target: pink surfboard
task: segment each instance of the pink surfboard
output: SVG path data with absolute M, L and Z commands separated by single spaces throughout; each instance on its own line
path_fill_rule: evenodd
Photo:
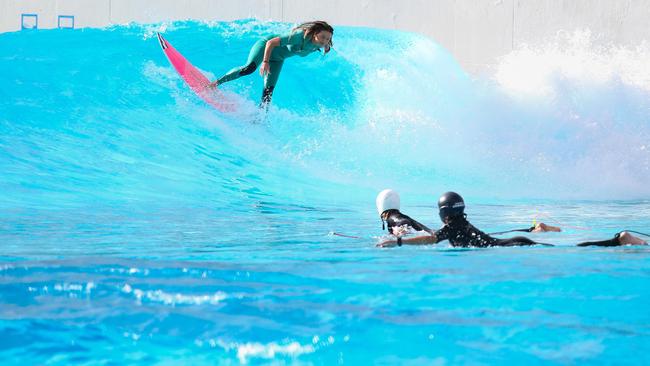
M 218 89 L 209 87 L 210 81 L 182 55 L 166 40 L 158 32 L 158 38 L 163 51 L 175 69 L 193 91 L 203 100 L 220 111 L 225 112 L 234 112 L 236 109 L 236 104 L 223 95 Z

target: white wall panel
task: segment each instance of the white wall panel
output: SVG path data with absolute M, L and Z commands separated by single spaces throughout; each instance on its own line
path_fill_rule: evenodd
M 74 16 L 75 28 L 92 27 L 102 27 L 110 24 L 109 16 L 110 4 L 110 0 L 94 0 L 90 1 L 86 0 L 57 0 L 55 6 L 55 21 L 57 21 L 59 15 L 70 15 Z
M 230 20 L 254 17 L 262 19 L 271 19 L 272 7 L 280 5 L 280 1 L 274 0 L 186 0 L 182 1 L 176 0 L 111 0 L 111 10 L 110 19 L 113 23 L 120 24 L 131 22 L 150 23 L 171 20 L 184 20 L 188 19 L 203 20 Z
M 487 59 L 492 60 L 507 53 L 512 49 L 513 37 L 513 0 L 484 1 L 466 0 L 457 0 L 453 12 L 455 19 L 454 31 L 455 39 L 455 45 L 452 51 L 457 59 L 474 69 L 485 63 Z
M 546 0 L 516 0 L 515 7 L 515 45 L 523 43 L 533 44 L 546 42 L 554 39 L 558 32 L 571 32 L 578 30 L 589 29 L 595 39 L 607 43 L 637 43 L 644 40 L 650 40 L 650 1 L 632 0 L 625 1 L 617 0 L 576 0 L 568 1 Z
M 469 72 L 485 72 L 498 58 L 524 43 L 534 46 L 555 39 L 557 33 L 589 29 L 597 40 L 617 45 L 637 44 L 644 40 L 650 41 L 650 0 L 154 0 L 0 0 L 0 32 L 17 31 L 21 29 L 21 13 L 38 13 L 38 25 L 40 29 L 57 27 L 57 15 L 74 15 L 76 28 L 95 27 L 133 22 L 144 23 L 186 19 L 226 21 L 251 17 L 293 23 L 317 19 L 327 20 L 334 25 L 362 26 L 418 32 L 434 39 L 451 52 Z
M 4 5 L 3 18 L 3 22 L 1 31 L 15 31 L 21 29 L 21 14 L 26 14 L 33 13 L 38 15 L 38 28 L 42 29 L 47 28 L 52 28 L 56 27 L 56 19 L 55 15 L 56 9 L 56 0 L 0 0 Z M 7 22 L 6 27 L 4 22 L 5 18 Z

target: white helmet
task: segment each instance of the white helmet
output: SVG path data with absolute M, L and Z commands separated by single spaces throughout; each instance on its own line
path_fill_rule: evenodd
M 376 205 L 379 216 L 385 211 L 390 209 L 394 209 L 399 210 L 400 206 L 400 199 L 399 194 L 395 191 L 390 189 L 386 189 L 379 193 L 376 199 Z

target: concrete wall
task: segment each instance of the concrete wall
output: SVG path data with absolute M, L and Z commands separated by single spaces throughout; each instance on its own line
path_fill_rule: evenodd
M 534 45 L 553 39 L 558 32 L 589 28 L 603 43 L 636 44 L 643 40 L 650 40 L 650 28 L 647 24 L 650 17 L 650 0 L 325 0 L 74 0 L 0 0 L 0 32 L 21 30 L 21 13 L 38 13 L 38 28 L 56 28 L 58 15 L 75 15 L 75 27 L 96 27 L 133 21 L 143 23 L 185 19 L 208 20 L 230 20 L 254 17 L 265 20 L 292 22 L 324 18 L 334 25 L 347 25 L 406 30 L 420 33 L 431 37 L 451 51 L 468 71 L 478 73 L 488 72 L 499 56 L 504 55 L 523 43 Z
M 26 13 L 38 15 L 38 28 L 55 28 L 59 25 L 57 21 L 59 15 L 70 15 L 75 16 L 75 27 L 99 27 L 110 24 L 110 6 L 111 0 L 4 0 L 0 0 L 0 32 L 14 31 L 21 30 L 21 15 Z

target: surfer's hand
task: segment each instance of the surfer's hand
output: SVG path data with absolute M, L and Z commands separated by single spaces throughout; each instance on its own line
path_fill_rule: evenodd
M 399 237 L 409 233 L 409 229 L 407 225 L 403 225 L 401 226 L 393 227 L 392 230 L 392 234 Z
M 386 240 L 377 244 L 377 245 L 375 246 L 384 248 L 393 247 L 397 245 L 397 242 L 393 240 Z
M 218 86 L 218 81 L 215 81 L 208 84 L 208 86 L 209 88 L 214 89 Z
M 270 67 L 268 62 L 262 62 L 261 66 L 259 71 L 261 76 L 264 76 L 270 73 Z

